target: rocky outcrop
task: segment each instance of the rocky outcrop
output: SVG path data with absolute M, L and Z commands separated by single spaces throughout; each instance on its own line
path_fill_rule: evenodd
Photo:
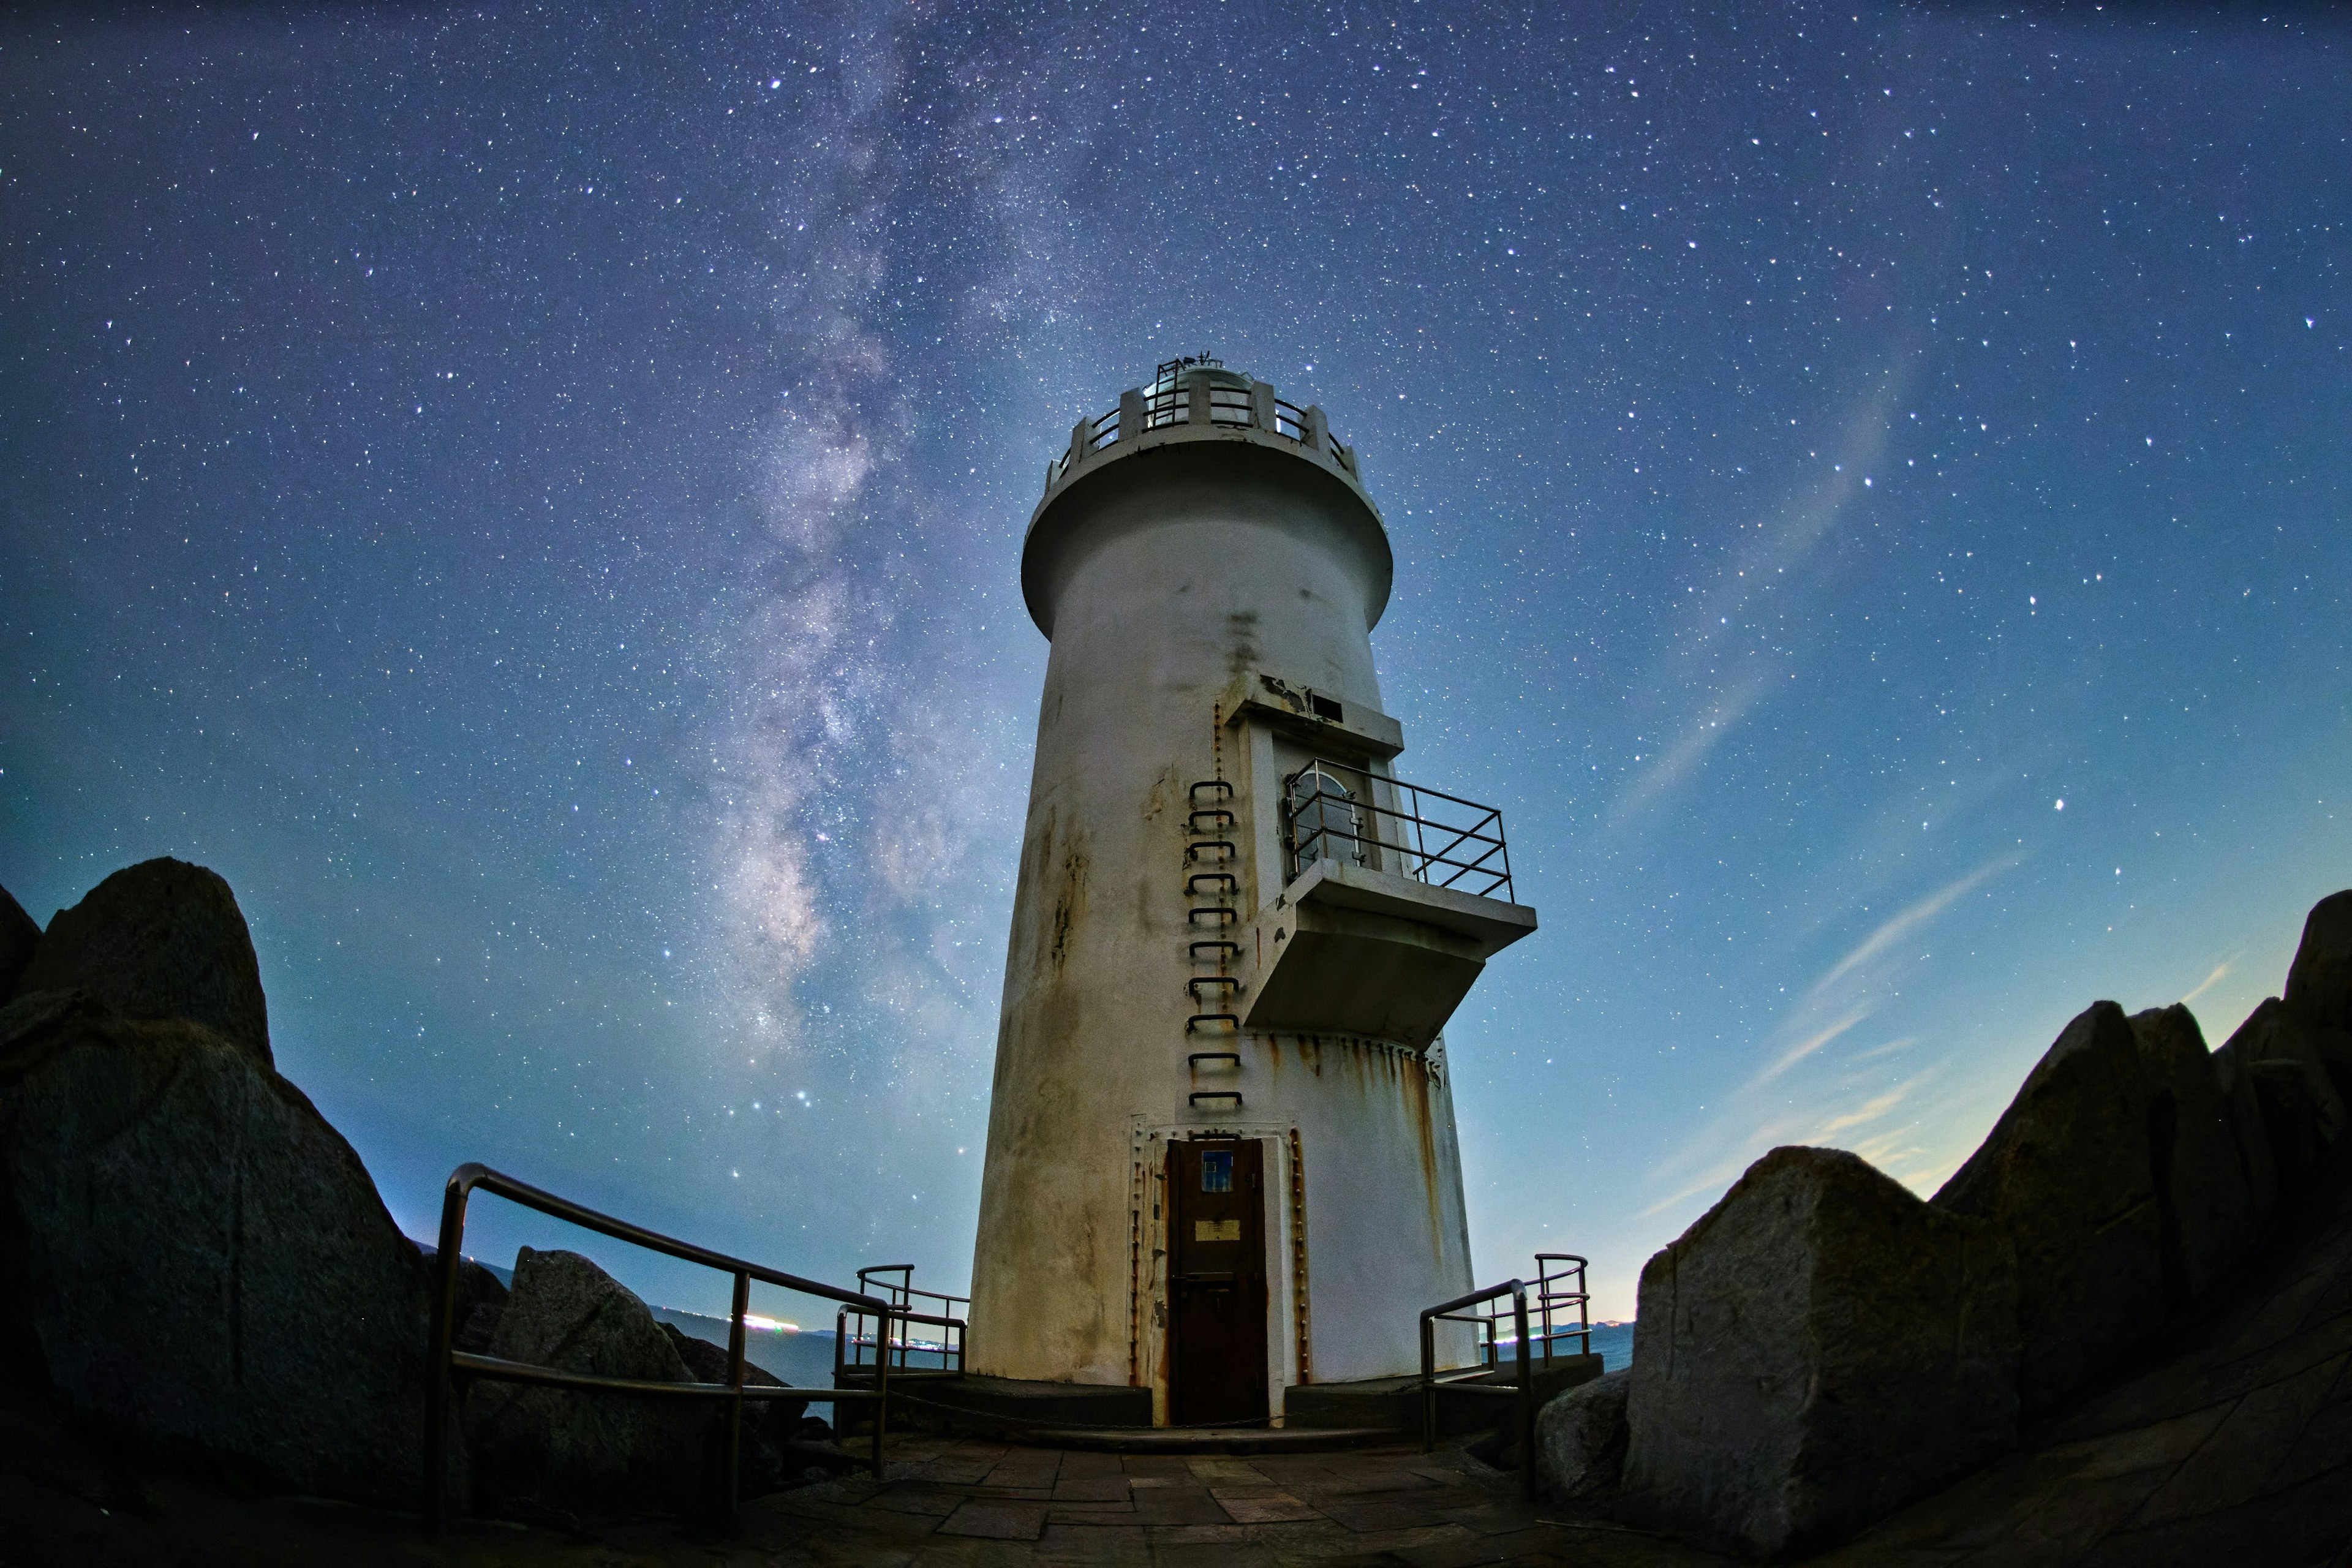
M 79 989 L 90 991 L 130 1019 L 184 1019 L 205 1027 L 246 1052 L 264 1069 L 272 1067 L 266 1008 L 257 958 L 247 924 L 226 881 L 209 869 L 166 858 L 137 864 L 110 875 L 77 905 L 55 915 L 10 994 Z
M 0 1003 L 10 997 L 40 938 L 40 928 L 5 888 L 0 888 Z
M 2352 1031 L 2352 889 L 2323 898 L 2309 912 L 2299 947 L 2287 976 L 2283 999 L 2287 1007 L 2316 1026 Z
M 1551 1399 L 1538 1413 L 1535 1439 L 1538 1479 L 1541 1491 L 1554 1502 L 1582 1511 L 1606 1513 L 1613 1503 L 1622 1474 L 1629 1436 L 1627 1407 L 1632 1373 L 1621 1368 Z
M 2150 1126 L 2155 1100 L 2130 1022 L 2114 1003 L 2100 1001 L 2073 1020 L 2034 1068 L 1985 1142 L 1932 1200 L 1939 1209 L 1994 1225 L 2012 1238 L 2019 1267 L 2018 1327 L 2022 1351 L 2017 1389 L 2027 1415 L 2045 1409 L 2160 1329 L 2167 1316 L 2162 1213 L 2158 1198 Z
M 1712 1210 L 1643 1268 L 1628 1400 L 1629 1438 L 1618 1517 L 1752 1553 L 1772 1555 L 1833 1540 L 1982 1462 L 2014 1439 L 2019 1268 L 2008 1238 L 1997 1226 L 1930 1206 L 1849 1152 L 1783 1147 L 1759 1160 Z
M 709 1489 L 707 1447 L 715 1406 L 698 1402 L 482 1381 L 468 1391 L 464 1416 L 478 1509 L 509 1514 L 601 1516 L 631 1511 L 672 1511 L 705 1497 Z M 677 1383 L 695 1381 L 670 1338 L 639 1299 L 584 1257 L 567 1251 L 525 1249 L 519 1253 L 509 1296 L 487 1352 L 499 1358 L 609 1377 Z
M 2196 1019 L 2185 1006 L 2178 1005 L 2137 1014 L 2128 1020 L 2149 1100 L 2147 1116 L 2151 1184 L 2158 1209 L 2158 1261 L 2167 1317 L 2177 1321 L 2212 1293 L 2250 1243 L 2266 1212 L 2258 1205 L 2248 1161 L 2233 1129 L 2230 1108 Z
M 0 1013 L 0 1292 L 48 1387 L 75 1414 L 171 1446 L 190 1446 L 226 1459 L 263 1482 L 312 1493 L 414 1507 L 418 1495 L 430 1279 L 419 1250 L 396 1229 L 355 1152 L 295 1087 L 268 1068 L 254 1039 L 234 1040 L 187 1018 L 131 1018 L 87 990 L 25 993 Z M 237 991 L 189 979 L 183 994 L 258 1026 L 259 1003 L 223 1006 Z M 243 933 L 242 921 L 203 909 L 206 931 Z M 164 940 L 165 950 L 186 954 L 203 943 Z M 52 961 L 53 927 L 34 969 Z M 131 985 L 152 1007 L 164 992 Z

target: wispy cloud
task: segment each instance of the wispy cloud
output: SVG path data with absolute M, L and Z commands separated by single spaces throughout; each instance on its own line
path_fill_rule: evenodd
M 1728 1097 L 1723 1107 L 1654 1171 L 1652 1179 L 1673 1184 L 1669 1192 L 1641 1211 L 1644 1217 L 1677 1207 L 1696 1195 L 1720 1189 L 1765 1150 L 1788 1142 L 1848 1147 L 1896 1175 L 1910 1174 L 1902 1165 L 1919 1152 L 1915 1120 L 1857 1142 L 1855 1131 L 1878 1126 L 1917 1100 L 1922 1089 L 1941 1075 L 1940 1064 L 1927 1064 L 1889 1083 L 1881 1068 L 1863 1066 L 1894 1057 L 1918 1043 L 1917 1035 L 1903 1037 L 1843 1058 L 1852 1071 L 1826 1078 L 1815 1074 L 1793 1090 L 1781 1081 L 1801 1065 L 1816 1059 L 1878 1012 L 1897 991 L 1899 966 L 1911 961 L 1913 941 L 1961 900 L 2020 863 L 2022 856 L 2011 852 L 1988 860 L 1885 918 L 1820 973 L 1766 1039 L 1769 1059 Z
M 1831 535 L 1851 505 L 1866 492 L 1864 479 L 1885 453 L 1905 379 L 1890 367 L 1850 412 L 1828 454 L 1829 474 L 1810 478 L 1789 494 L 1697 601 L 1645 682 L 1651 705 L 1681 712 L 1664 724 L 1674 735 L 1622 785 L 1604 814 L 1604 827 L 1613 833 L 1630 828 L 1692 780 L 1708 757 L 1790 674 L 1786 663 L 1743 657 L 1732 676 L 1700 675 L 1702 668 L 1728 651 L 1726 645 L 1752 636 L 1747 622 L 1749 604 L 1760 595 L 1787 589 L 1790 572 L 1801 567 Z
M 2179 999 L 2180 1005 L 2186 1005 L 2206 994 L 2231 973 L 2235 959 L 2234 955 L 2231 959 L 2216 965 L 2201 982 Z

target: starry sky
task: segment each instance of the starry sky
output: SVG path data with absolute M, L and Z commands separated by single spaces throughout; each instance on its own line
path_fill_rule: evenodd
M 258 942 L 279 1065 L 352 1140 L 409 1233 L 429 1238 L 447 1169 L 475 1158 L 659 1227 L 829 1279 L 885 1261 L 955 1289 L 967 1280 L 1004 944 L 1045 647 L 1017 595 L 1018 537 L 1066 432 L 1175 353 L 1208 351 L 1329 412 L 1388 516 L 1399 575 L 1375 647 L 1410 778 L 1500 806 L 1538 935 L 1497 959 L 1448 1032 L 1480 1280 L 1522 1273 L 1538 1246 L 1591 1254 L 1601 1316 L 1631 1316 L 1638 1268 L 1774 1143 L 1838 1143 L 1927 1192 L 1971 1149 L 2064 1020 L 2094 999 L 2192 1005 L 2215 1044 L 2281 979 L 2307 905 L 2352 879 L 2352 25 L 2336 6 L 1693 4 L 979 6 L 19 8 L 0 27 L 0 879 L 41 920 L 121 864 L 173 853 L 229 878 Z M 598 1256 L 658 1301 L 723 1308 L 722 1279 L 606 1246 Z M 468 1246 L 491 1256 L 564 1234 L 486 1202 Z

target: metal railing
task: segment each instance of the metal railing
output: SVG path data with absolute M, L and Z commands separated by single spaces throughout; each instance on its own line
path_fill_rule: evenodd
M 877 1366 L 873 1387 L 814 1389 L 746 1384 L 746 1320 L 752 1280 L 834 1300 L 869 1313 L 885 1325 L 899 1312 L 890 1301 L 805 1279 L 687 1243 L 590 1209 L 473 1162 L 457 1167 L 447 1181 L 440 1224 L 427 1376 L 425 1444 L 426 1514 L 436 1526 L 445 1518 L 451 1388 L 457 1375 L 584 1391 L 676 1398 L 719 1399 L 728 1404 L 722 1496 L 730 1517 L 739 1507 L 742 1405 L 749 1399 L 796 1399 L 813 1403 L 866 1402 L 876 1405 L 870 1466 L 877 1478 L 882 1476 L 889 1398 L 887 1358 Z M 580 1373 L 457 1350 L 453 1342 L 467 1202 L 477 1189 L 622 1241 L 734 1276 L 726 1384 L 675 1383 Z
M 1288 876 L 1296 879 L 1321 858 L 1344 861 L 1487 898 L 1514 899 L 1507 841 L 1498 810 L 1433 789 L 1319 757 L 1285 779 L 1282 798 L 1285 841 L 1290 861 Z
M 858 1270 L 859 1286 L 885 1296 L 892 1309 L 887 1318 L 904 1326 L 895 1338 L 887 1335 L 887 1321 L 860 1308 L 845 1305 L 836 1311 L 835 1381 L 871 1372 L 887 1361 L 894 1375 L 920 1378 L 960 1377 L 962 1373 L 970 1299 L 915 1289 L 911 1285 L 912 1265 L 868 1266 Z M 912 1324 L 938 1327 L 940 1336 L 931 1340 L 916 1339 Z M 939 1304 L 937 1311 L 916 1311 L 918 1300 Z M 937 1357 L 938 1365 L 924 1365 L 912 1358 Z M 962 1315 L 951 1310 L 959 1306 L 966 1310 Z
M 1123 393 L 1118 408 L 1076 423 L 1068 447 L 1046 464 L 1045 489 L 1050 489 L 1066 476 L 1072 465 L 1105 448 L 1158 430 L 1195 423 L 1236 429 L 1255 428 L 1320 452 L 1350 474 L 1356 472 L 1355 452 L 1330 434 L 1325 414 L 1318 405 L 1300 406 L 1277 397 L 1269 384 L 1254 381 L 1245 386 L 1221 385 L 1190 373 L 1194 362 L 1187 361 L 1173 372 L 1166 365 L 1151 387 Z
M 1536 1405 L 1530 1357 L 1527 1288 L 1517 1279 L 1425 1309 L 1419 1316 L 1423 1451 L 1433 1450 L 1437 1438 L 1440 1392 L 1490 1398 L 1516 1399 L 1516 1423 L 1520 1444 L 1522 1491 L 1531 1500 L 1535 1495 L 1534 1430 Z M 1435 1331 L 1439 1321 L 1485 1325 L 1486 1339 L 1482 1359 L 1468 1367 L 1440 1372 L 1435 1363 Z M 1497 1367 L 1493 1332 L 1499 1310 L 1493 1308 L 1483 1313 L 1468 1310 L 1507 1296 L 1511 1299 L 1516 1346 L 1516 1377 L 1509 1384 L 1485 1381 Z
M 1579 1255 L 1538 1253 L 1535 1257 L 1538 1274 L 1535 1285 L 1541 1328 L 1537 1341 L 1541 1357 L 1548 1362 L 1553 1357 L 1555 1341 L 1578 1340 L 1578 1354 L 1591 1354 L 1591 1330 L 1585 1275 L 1589 1260 Z M 1574 1314 L 1574 1324 L 1555 1321 L 1556 1311 L 1563 1321 L 1571 1309 Z

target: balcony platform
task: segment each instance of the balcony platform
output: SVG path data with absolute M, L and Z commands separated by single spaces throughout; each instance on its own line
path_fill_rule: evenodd
M 1534 909 L 1335 859 L 1323 859 L 1291 882 L 1242 934 L 1243 1027 L 1256 1031 L 1360 1035 L 1424 1047 L 1440 1032 L 1493 954 L 1538 929 Z

